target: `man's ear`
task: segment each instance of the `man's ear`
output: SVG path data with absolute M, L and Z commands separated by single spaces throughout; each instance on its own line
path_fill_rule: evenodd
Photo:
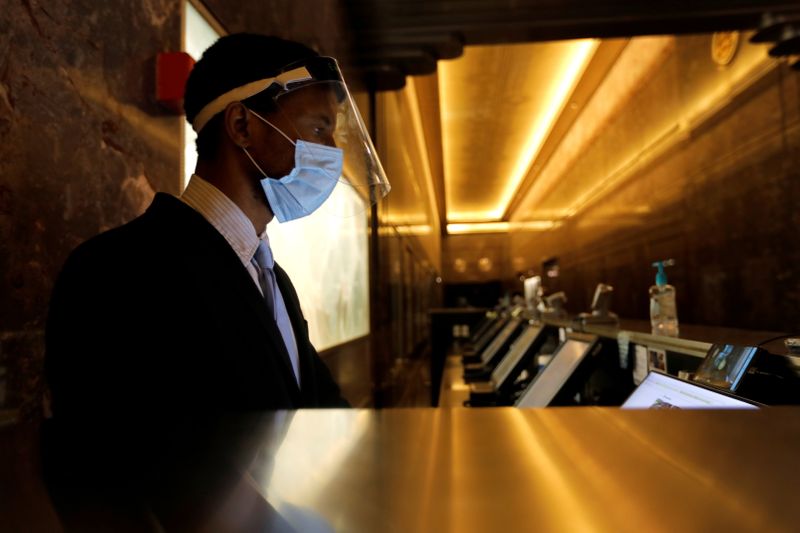
M 240 102 L 232 102 L 225 108 L 224 115 L 224 124 L 225 130 L 228 136 L 235 145 L 246 148 L 250 147 L 252 140 L 252 133 L 249 127 L 250 114 L 246 107 Z

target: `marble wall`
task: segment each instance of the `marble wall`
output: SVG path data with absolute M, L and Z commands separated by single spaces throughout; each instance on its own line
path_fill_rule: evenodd
M 27 1 L 3 3 L 0 13 L 0 296 L 0 366 L 7 369 L 5 406 L 32 407 L 42 385 L 43 331 L 50 291 L 55 277 L 68 253 L 79 243 L 97 233 L 125 222 L 143 211 L 157 190 L 177 192 L 180 178 L 180 118 L 169 113 L 154 102 L 154 62 L 157 52 L 180 49 L 180 4 L 173 0 L 146 0 L 142 2 Z
M 157 190 L 177 194 L 181 188 L 182 116 L 173 115 L 154 101 L 155 58 L 159 52 L 181 50 L 183 3 L 179 0 L 145 0 L 133 3 L 111 0 L 105 2 L 25 0 L 0 4 L 0 407 L 20 408 L 31 415 L 38 413 L 42 389 L 43 333 L 52 284 L 70 250 L 89 237 L 124 223 L 143 212 Z M 247 31 L 276 35 L 305 42 L 324 54 L 338 57 L 348 80 L 358 87 L 358 73 L 349 69 L 351 34 L 348 30 L 346 4 L 338 0 L 307 1 L 231 2 L 208 0 L 203 2 L 228 33 Z M 370 346 L 363 340 L 322 354 L 354 405 L 372 403 L 371 383 L 386 381 L 383 375 L 374 375 Z M 438 261 L 439 244 L 406 236 L 414 250 L 415 265 L 406 269 L 410 280 L 432 273 Z M 406 309 L 415 309 L 414 318 L 397 326 L 422 340 L 421 297 L 403 300 Z M 382 264 L 391 264 L 389 246 L 379 246 L 377 233 L 369 246 L 383 256 Z M 371 122 L 368 96 L 364 92 L 355 95 L 367 123 Z M 395 381 L 400 374 L 383 364 L 378 372 L 391 372 Z M 377 299 L 369 304 L 391 307 Z M 416 294 L 423 290 L 401 291 Z

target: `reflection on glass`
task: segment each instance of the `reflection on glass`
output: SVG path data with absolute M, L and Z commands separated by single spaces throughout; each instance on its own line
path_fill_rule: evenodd
M 367 431 L 370 414 L 365 411 L 354 413 L 349 411 L 333 410 L 325 413 L 325 417 L 294 417 L 294 412 L 275 412 L 269 438 L 262 441 L 265 445 L 262 449 L 263 460 L 252 465 L 250 470 L 257 489 L 287 522 L 298 531 L 313 533 L 335 531 L 330 524 L 340 509 L 327 506 L 330 496 L 325 489 L 341 474 L 352 454 L 359 446 Z

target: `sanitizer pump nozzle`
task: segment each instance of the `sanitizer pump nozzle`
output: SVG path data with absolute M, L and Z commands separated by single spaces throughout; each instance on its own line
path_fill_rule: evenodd
M 671 266 L 674 264 L 674 260 L 666 260 L 662 261 L 657 261 L 652 264 L 652 266 L 658 268 L 658 271 L 656 275 L 656 285 L 661 286 L 667 285 L 667 277 L 664 268 L 666 266 Z

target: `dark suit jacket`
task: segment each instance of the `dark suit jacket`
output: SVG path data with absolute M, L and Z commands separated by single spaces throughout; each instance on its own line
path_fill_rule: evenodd
M 52 394 L 52 434 L 57 435 L 58 451 L 76 455 L 60 462 L 78 462 L 68 469 L 75 473 L 104 468 L 102 458 L 115 461 L 120 453 L 129 455 L 124 464 L 115 464 L 130 475 L 157 462 L 185 453 L 193 435 L 202 435 L 201 422 L 222 413 L 249 413 L 277 409 L 347 406 L 330 373 L 309 341 L 307 323 L 302 315 L 297 295 L 286 273 L 277 264 L 274 271 L 295 331 L 299 353 L 302 387 L 297 386 L 282 338 L 253 280 L 225 239 L 198 213 L 170 195 L 158 194 L 146 213 L 131 222 L 86 241 L 70 255 L 54 288 L 47 325 L 45 371 Z

